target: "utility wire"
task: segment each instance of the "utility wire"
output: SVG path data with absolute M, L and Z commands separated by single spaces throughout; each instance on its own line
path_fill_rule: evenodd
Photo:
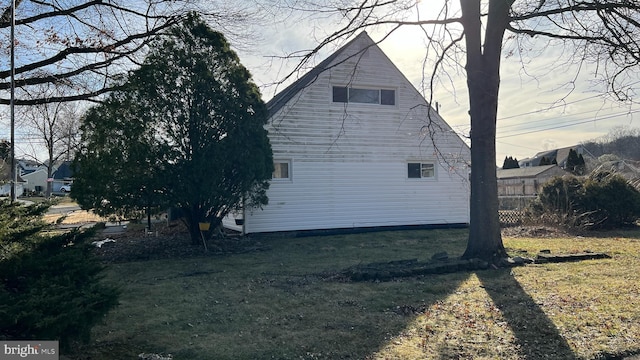
M 620 114 L 614 114 L 603 117 L 585 120 L 578 120 L 577 122 L 573 123 L 560 125 L 546 128 L 522 132 L 514 134 L 499 136 L 496 137 L 496 139 L 506 138 L 545 131 L 562 128 L 578 125 L 591 122 L 595 122 L 608 119 L 613 118 L 620 116 Z M 625 114 L 632 114 L 640 112 L 640 110 L 633 110 L 635 111 L 625 112 Z
M 561 119 L 555 118 L 545 119 L 539 122 L 530 124 L 520 124 L 509 126 L 512 127 L 519 126 L 519 129 L 504 130 L 504 126 L 498 129 L 505 137 L 504 133 L 521 132 L 525 130 L 533 130 L 541 128 L 543 130 L 547 128 L 553 128 L 560 125 L 564 125 L 569 124 L 575 122 L 594 121 L 633 114 L 639 111 L 638 109 L 633 109 L 622 112 L 604 115 L 603 117 L 596 117 L 588 119 L 583 118 L 573 119 L 567 117 L 566 119 Z M 550 121 L 554 122 L 551 124 L 542 124 L 542 122 L 548 122 Z M 573 114 L 576 115 L 583 115 L 584 113 Z

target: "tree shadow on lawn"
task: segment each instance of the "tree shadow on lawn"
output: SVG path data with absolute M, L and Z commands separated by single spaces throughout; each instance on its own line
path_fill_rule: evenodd
M 258 306 L 260 310 L 255 313 L 258 319 L 251 328 L 238 329 L 245 332 L 247 340 L 232 352 L 237 359 L 366 359 L 396 339 L 426 309 L 449 296 L 468 278 L 469 272 L 422 278 L 409 278 L 398 281 L 382 282 L 341 282 L 312 279 L 306 284 L 304 278 L 275 282 L 273 286 L 291 295 L 286 300 L 277 295 L 278 300 Z M 221 354 L 214 358 L 227 358 Z M 249 313 L 257 309 L 247 309 Z
M 510 269 L 500 269 L 495 271 L 480 271 L 476 273 L 484 288 L 503 315 L 515 335 L 521 358 L 530 360 L 537 359 L 577 359 L 576 355 L 572 351 L 568 343 L 560 334 L 554 323 L 549 318 L 541 308 L 512 275 Z
M 111 314 L 110 326 L 94 339 L 86 354 L 76 353 L 71 359 L 113 359 L 113 347 L 122 347 L 121 358 L 134 358 L 140 353 L 172 353 L 175 359 L 367 359 L 399 337 L 425 309 L 444 299 L 456 290 L 471 274 L 466 272 L 421 278 L 411 278 L 387 282 L 343 282 L 323 279 L 315 275 L 293 275 L 261 274 L 233 282 L 224 277 L 229 272 L 212 275 L 192 276 L 183 279 L 180 285 L 189 290 L 190 295 L 177 293 L 171 301 L 153 300 L 154 305 L 143 315 L 134 312 L 142 303 Z M 120 318 L 134 326 L 123 329 L 116 338 L 106 332 L 116 326 Z M 140 303 L 150 300 L 136 297 L 126 301 Z M 194 301 L 202 298 L 216 299 L 206 303 Z

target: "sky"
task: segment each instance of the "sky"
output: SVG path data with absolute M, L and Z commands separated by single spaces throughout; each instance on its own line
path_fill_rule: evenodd
M 496 163 L 499 167 L 507 155 L 521 160 L 530 157 L 541 151 L 570 146 L 603 137 L 613 129 L 620 127 L 640 128 L 640 105 L 626 105 L 617 103 L 602 95 L 602 90 L 592 84 L 594 67 L 583 66 L 581 76 L 575 77 L 576 68 L 571 68 L 557 62 L 557 57 L 566 49 L 550 47 L 534 48 L 521 58 L 517 54 L 503 58 L 501 70 L 501 86 L 499 103 L 496 150 Z M 261 24 L 257 32 L 261 35 L 253 41 L 254 46 L 246 46 L 236 49 L 243 63 L 252 73 L 255 81 L 260 87 L 265 100 L 270 99 L 279 89 L 283 89 L 286 83 L 276 87 L 271 85 L 289 73 L 296 62 L 272 57 L 313 49 L 322 37 L 338 26 L 328 20 L 321 26 L 302 21 L 295 17 L 287 17 L 280 21 L 274 21 L 270 24 Z M 423 68 L 425 46 L 423 38 L 415 28 L 404 28 L 389 37 L 380 44 L 381 48 L 419 91 L 425 76 L 430 76 L 429 67 Z M 434 92 L 433 102 L 438 104 L 440 114 L 463 139 L 468 135 L 470 127 L 469 123 L 467 90 L 463 70 L 459 69 L 448 69 L 447 80 Z M 438 9 L 442 0 L 423 0 L 418 2 L 417 11 L 412 16 L 430 17 L 432 9 Z M 343 39 L 342 43 L 331 44 L 313 60 L 316 64 L 349 39 Z M 386 35 L 385 29 L 371 29 L 367 32 L 376 42 Z M 30 147 L 24 147 L 25 152 L 31 151 Z M 1 131 L 1 136 L 9 131 Z
M 551 46 L 533 50 L 521 56 L 504 56 L 501 69 L 501 84 L 499 102 L 496 148 L 496 162 L 499 167 L 507 155 L 521 160 L 542 151 L 576 145 L 582 142 L 599 139 L 605 136 L 613 129 L 623 127 L 640 128 L 640 105 L 623 104 L 611 100 L 594 82 L 597 78 L 592 74 L 597 68 L 591 65 L 582 65 L 580 76 L 576 77 L 577 68 L 558 62 L 558 58 L 566 49 Z M 293 62 L 278 60 L 269 61 L 268 54 L 281 55 L 311 48 L 317 45 L 318 29 L 298 24 L 284 23 L 265 29 L 263 33 L 268 45 L 261 49 L 261 55 L 240 53 L 241 61 L 249 68 L 267 100 L 272 97 L 276 89 L 264 85 L 279 79 L 290 70 Z M 423 76 L 429 76 L 429 68 L 423 73 L 423 62 L 425 54 L 424 40 L 412 29 L 407 28 L 391 36 L 380 44 L 381 48 L 407 78 L 420 90 Z M 461 137 L 468 136 L 469 130 L 468 102 L 466 82 L 463 72 L 455 69 L 447 71 L 451 80 L 435 91 L 433 101 L 438 103 L 440 114 Z M 369 35 L 376 41 L 382 39 L 386 32 L 368 28 Z M 330 53 L 326 52 L 316 58 L 316 64 Z M 329 49 L 336 50 L 338 43 Z

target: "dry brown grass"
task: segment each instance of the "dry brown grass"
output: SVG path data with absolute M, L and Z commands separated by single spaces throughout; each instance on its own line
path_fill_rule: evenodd
M 95 222 L 105 222 L 109 220 L 97 215 L 92 212 L 83 210 L 77 210 L 67 213 L 59 214 L 55 214 L 49 213 L 44 216 L 44 220 L 50 223 L 55 223 L 71 225 L 81 224 Z
M 171 353 L 175 359 L 497 359 L 601 359 L 640 351 L 640 245 L 637 232 L 624 232 L 595 237 L 535 238 L 505 238 L 505 244 L 513 255 L 534 255 L 543 248 L 559 253 L 581 252 L 586 250 L 608 252 L 612 259 L 556 264 L 537 264 L 518 268 L 404 278 L 388 282 L 344 282 L 328 275 L 358 264 L 414 258 L 427 261 L 432 254 L 445 250 L 453 256 L 463 252 L 466 239 L 466 230 L 392 232 L 306 238 L 274 238 L 260 240 L 272 250 L 238 255 L 132 262 L 109 265 L 108 280 L 119 285 L 124 291 L 120 307 L 106 317 L 105 324 L 95 329 L 94 342 L 75 353 L 74 359 L 115 359 L 134 358 L 140 353 Z

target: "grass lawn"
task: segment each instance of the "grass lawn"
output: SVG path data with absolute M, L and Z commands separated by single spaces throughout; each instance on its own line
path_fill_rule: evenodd
M 504 238 L 510 254 L 532 256 L 544 248 L 559 253 L 590 251 L 608 253 L 612 259 L 553 264 L 537 264 L 516 268 L 404 278 L 388 282 L 350 282 L 333 275 L 353 265 L 416 258 L 425 262 L 436 252 L 447 251 L 452 257 L 463 254 L 467 230 L 420 230 L 302 238 L 264 238 L 260 240 L 269 250 L 235 255 L 109 264 L 105 280 L 118 284 L 122 290 L 121 303 L 94 332 L 92 342 L 68 357 L 74 359 L 136 359 L 140 353 L 171 354 L 174 359 L 593 359 L 640 352 L 640 231 L 611 233 L 598 237 L 540 238 Z

